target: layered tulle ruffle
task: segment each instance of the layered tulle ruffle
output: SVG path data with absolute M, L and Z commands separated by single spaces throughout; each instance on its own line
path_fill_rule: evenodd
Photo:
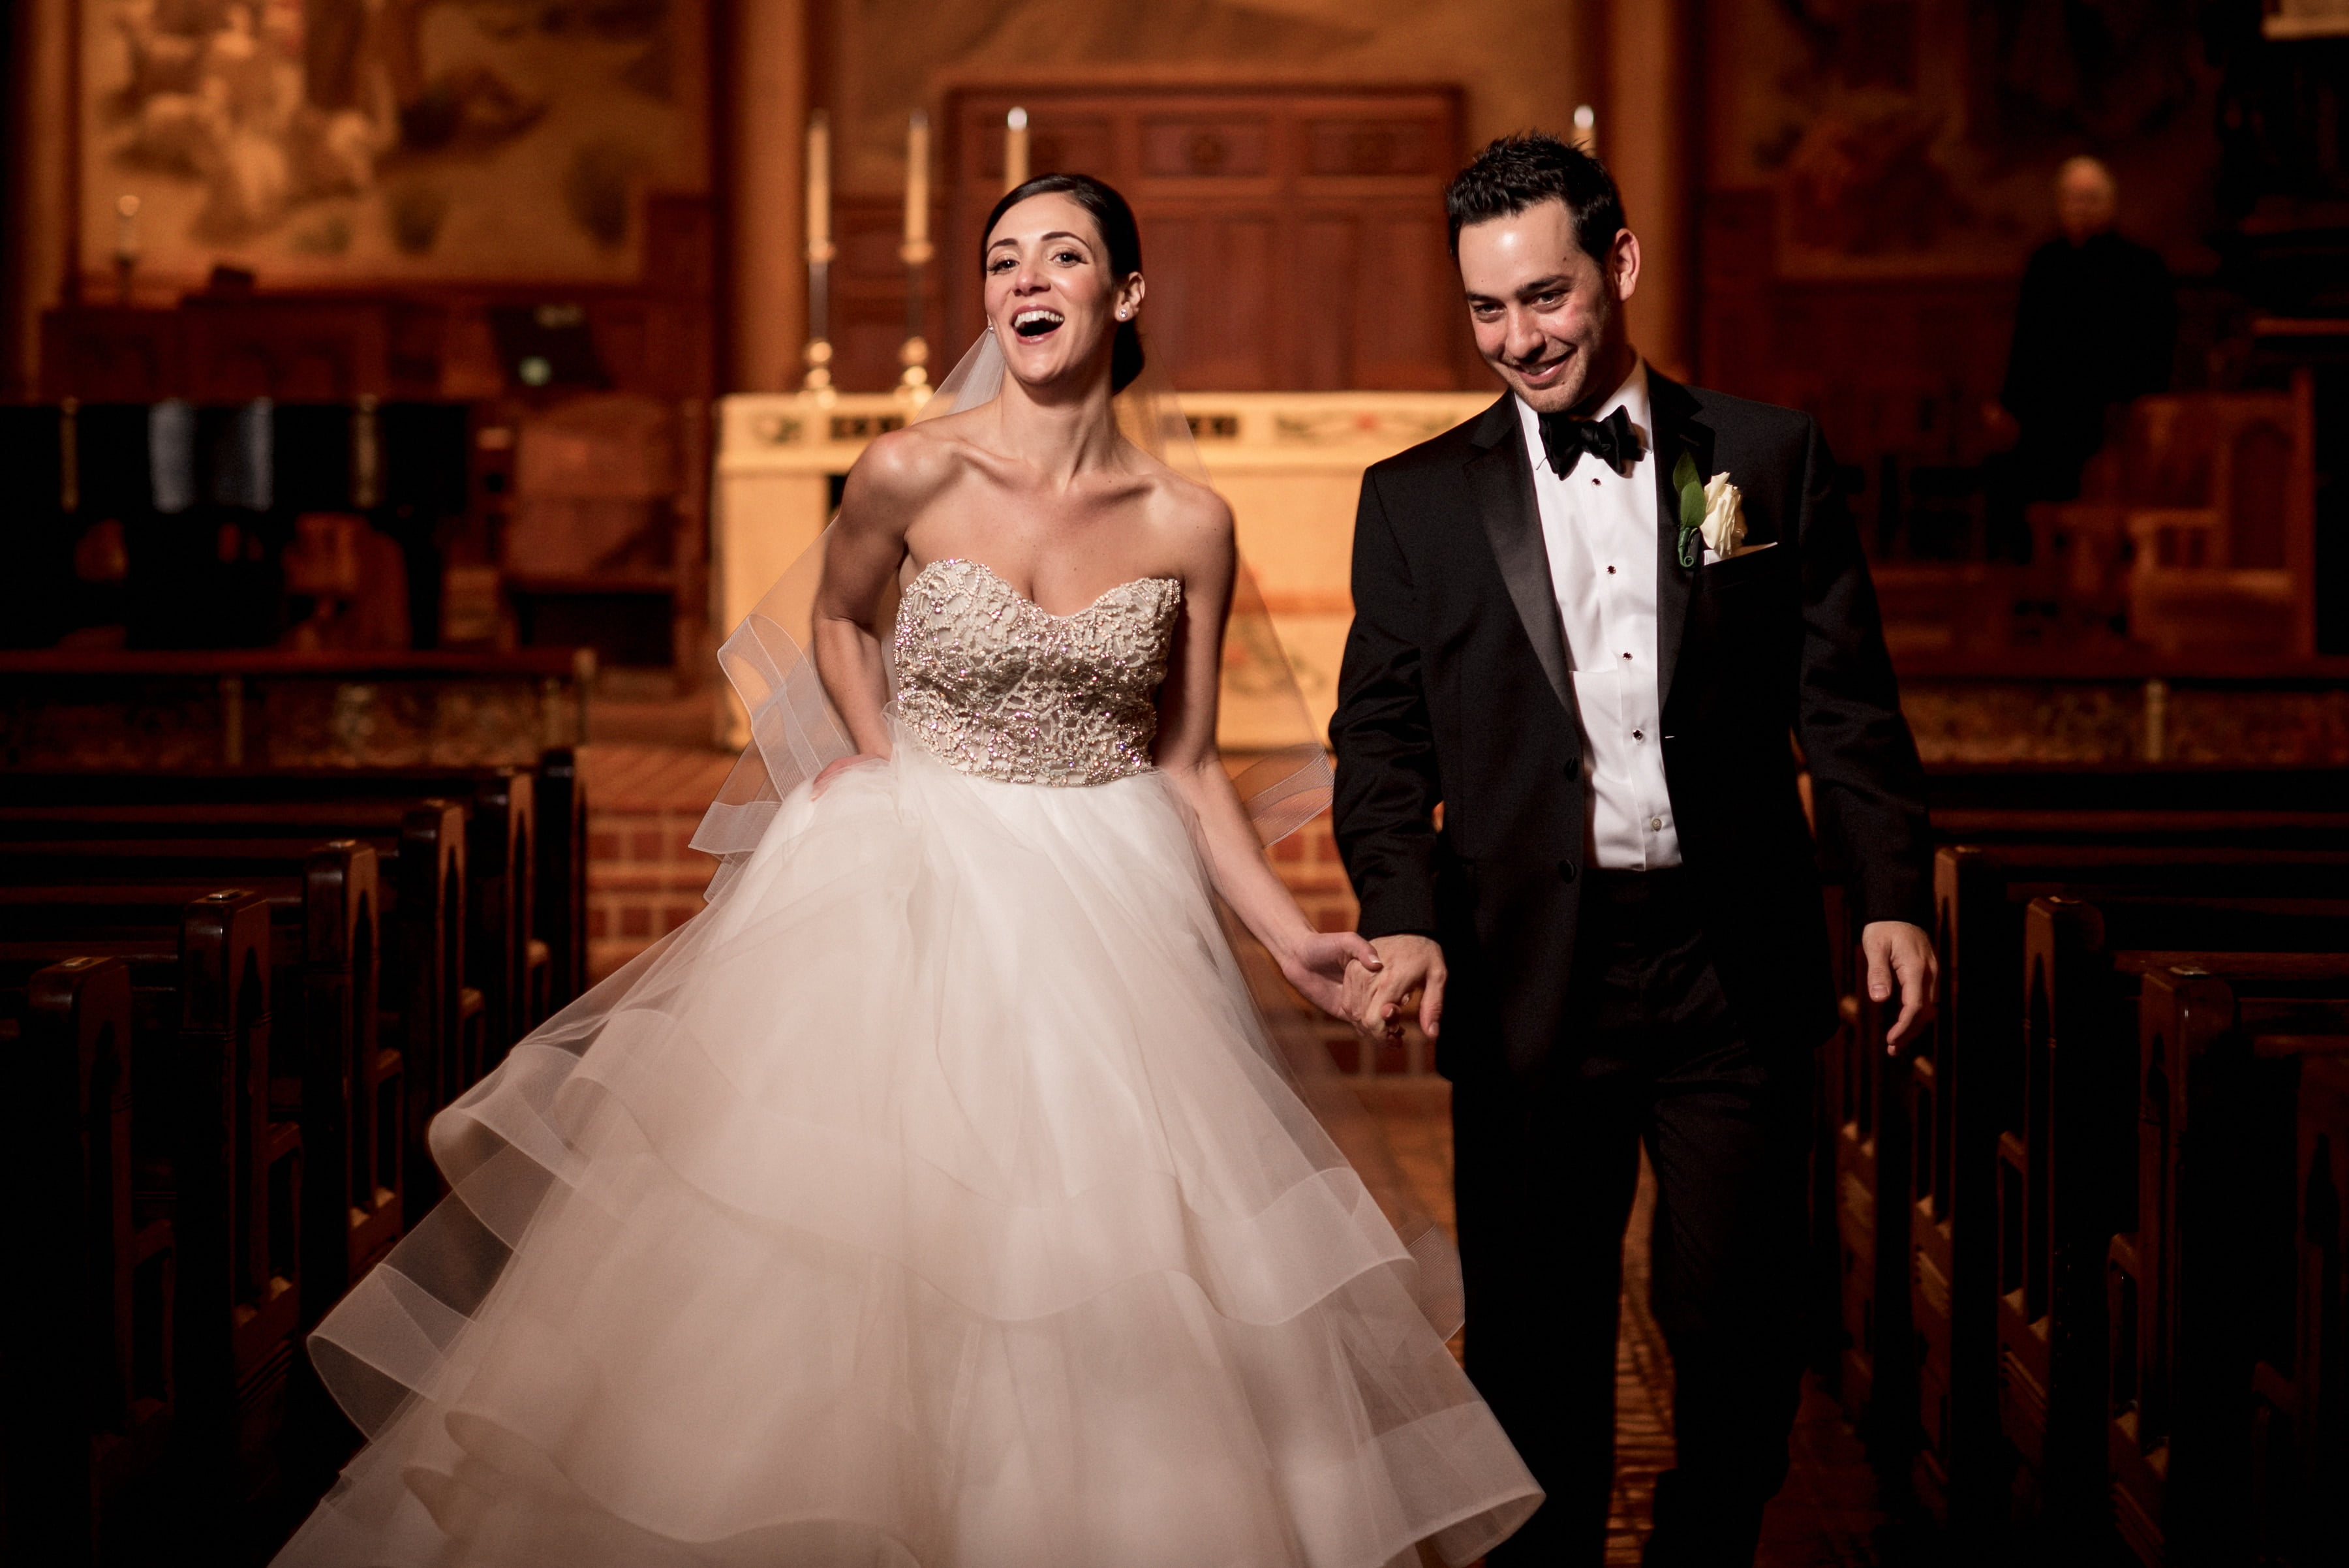
M 1283 1072 L 1220 929 L 1176 797 L 1158 774 L 1080 790 L 975 781 L 905 743 L 894 761 L 841 774 L 819 802 L 796 790 L 702 915 L 541 1030 L 433 1126 L 432 1147 L 455 1191 L 318 1330 L 313 1351 L 332 1388 L 373 1440 L 280 1561 L 326 1563 L 1061 1568 L 1410 1563 L 1419 1540 L 1464 1563 L 1520 1522 L 1539 1494 L 1443 1345 L 1454 1283 L 1435 1232 L 1407 1248 Z

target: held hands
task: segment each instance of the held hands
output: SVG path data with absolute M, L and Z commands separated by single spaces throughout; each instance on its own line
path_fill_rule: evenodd
M 1367 1044 L 1401 1037 L 1405 1010 L 1413 992 L 1419 995 L 1418 1014 L 1422 1029 L 1431 1039 L 1438 1035 L 1448 974 L 1440 944 L 1423 935 L 1402 934 L 1381 938 L 1372 944 L 1373 961 L 1351 965 L 1346 972 L 1344 1015 Z
M 1309 933 L 1278 960 L 1285 978 L 1313 1004 L 1333 1016 L 1351 1021 L 1351 1009 L 1348 1000 L 1352 975 L 1365 971 L 1375 971 L 1381 963 L 1376 950 L 1369 941 L 1353 932 Z
M 1933 1014 L 1938 972 L 1937 956 L 1930 938 L 1922 929 L 1903 921 L 1872 921 L 1863 928 L 1860 945 L 1866 963 L 1868 993 L 1873 1002 L 1883 1004 L 1891 999 L 1896 977 L 1899 987 L 1900 1012 L 1886 1036 L 1886 1051 L 1895 1056 Z
M 1400 935 L 1384 938 L 1372 945 L 1382 965 L 1356 964 L 1347 969 L 1344 1012 L 1360 1036 L 1372 1044 L 1399 1037 L 1409 996 L 1418 992 L 1420 1026 L 1432 1038 L 1438 1035 L 1448 974 L 1439 944 L 1422 935 Z M 1939 966 L 1931 942 L 1921 928 L 1904 922 L 1882 921 L 1869 923 L 1861 934 L 1870 998 L 1879 1003 L 1890 1001 L 1897 978 L 1902 1009 L 1887 1036 L 1887 1052 L 1896 1054 L 1931 1016 Z
M 851 769 L 863 765 L 885 763 L 888 759 L 885 755 L 864 753 L 858 753 L 837 760 L 826 765 L 815 777 L 811 787 L 811 799 L 820 799 L 835 776 Z

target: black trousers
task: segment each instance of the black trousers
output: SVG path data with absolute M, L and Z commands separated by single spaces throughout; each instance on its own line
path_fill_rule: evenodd
M 1683 875 L 1594 872 L 1584 878 L 1570 1026 L 1541 1082 L 1459 1082 L 1454 1096 L 1456 1200 L 1467 1293 L 1467 1368 L 1548 1496 L 1526 1527 L 1489 1558 L 1490 1568 L 1594 1568 L 1603 1558 L 1611 1482 L 1620 1251 L 1643 1142 L 1659 1185 L 1651 1249 L 1652 1302 L 1673 1359 L 1676 1468 L 1660 1479 L 1646 1562 L 1655 1568 L 1750 1564 L 1764 1504 L 1783 1482 L 1801 1371 L 1801 1282 L 1809 1100 L 1807 1056 L 1759 1048 L 1733 1013 L 1713 971 Z

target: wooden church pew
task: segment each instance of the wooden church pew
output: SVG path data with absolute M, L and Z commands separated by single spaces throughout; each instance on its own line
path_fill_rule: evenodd
M 2012 1447 L 2000 1417 L 1997 1262 L 1999 1141 L 2002 1132 L 2022 1138 L 2023 911 L 2032 897 L 2067 889 L 2103 892 L 2312 895 L 2349 887 L 2349 847 L 2326 851 L 2030 845 L 1944 846 L 1936 857 L 1936 938 L 1940 973 L 1938 1013 L 1908 1065 L 1912 1157 L 1907 1165 L 1909 1319 L 1916 1351 L 1917 1407 L 1924 1480 L 1954 1517 L 1981 1523 L 2007 1512 Z
M 1880 1048 L 1886 1023 L 1864 994 L 1857 928 L 1841 909 L 1834 836 L 1820 844 L 1843 1023 L 1821 1054 L 1822 1128 L 1815 1158 L 1813 1252 L 1823 1278 L 1818 1293 L 1836 1303 L 1837 1390 L 1847 1415 L 1885 1461 L 1903 1459 L 1914 1446 L 1917 1425 L 1908 1189 L 1913 1165 L 1913 1073 L 1886 1063 Z M 2349 850 L 2349 770 L 2078 766 L 1936 767 L 1928 778 L 1937 839 L 2002 845 L 2148 846 L 2163 853 L 2194 847 L 2292 851 L 2321 844 Z
M 99 921 L 82 923 L 70 940 L 0 940 L 0 984 L 29 983 L 31 973 L 67 957 L 116 957 L 130 970 L 132 1078 L 158 1089 L 134 1102 L 132 1199 L 138 1211 L 169 1213 L 173 1238 L 171 1355 L 173 1517 L 187 1552 L 233 1538 L 252 1507 L 278 1491 L 289 1373 L 297 1350 L 300 1293 L 300 1132 L 271 1116 L 267 1077 L 271 1018 L 270 916 L 265 899 L 240 889 L 223 889 L 190 902 L 176 927 L 159 933 L 132 922 L 109 934 Z
M 2297 1568 L 2327 1568 L 2349 1535 L 2349 1274 L 2343 1266 L 2349 1251 L 2349 1058 L 2323 1054 L 2303 1059 L 2298 1085 L 2292 1181 L 2294 1208 L 2291 1341 L 2281 1356 L 2265 1345 L 2254 1368 L 2251 1486 L 2247 1490 L 2251 1545 L 2259 1562 Z
M 1832 1356 L 1826 1366 L 1847 1417 L 1879 1462 L 1905 1463 L 1914 1428 L 1912 1346 L 1908 1311 L 1905 1172 L 1910 1157 L 1905 1065 L 1889 1058 L 1880 1044 L 1892 1017 L 1867 997 L 1857 935 L 1840 886 L 1828 885 L 1827 909 L 1839 1010 L 1839 1025 L 1823 1051 L 1818 1073 L 1820 1112 L 1814 1175 L 1814 1253 L 1822 1274 L 1823 1316 L 1834 1325 Z M 1888 1189 L 1893 1195 L 1888 1206 L 1878 1195 Z
M 159 855 L 140 857 L 136 841 L 111 841 L 98 859 L 78 847 L 61 856 L 50 845 L 0 842 L 0 925 L 14 931 L 72 926 L 76 910 L 93 907 L 115 928 L 141 918 L 153 928 L 167 927 L 190 899 L 229 880 L 266 899 L 272 919 L 272 1112 L 300 1126 L 304 1148 L 304 1324 L 315 1324 L 356 1279 L 387 1253 L 402 1231 L 407 1109 L 400 1054 L 381 1042 L 378 858 L 369 846 L 340 840 L 274 855 L 184 857 L 185 844 L 167 844 Z
M 2108 1359 L 2105 1265 L 2111 1235 L 2137 1228 L 2140 1013 L 2150 975 L 2181 963 L 2223 975 L 2247 1004 L 2305 996 L 2311 989 L 2349 994 L 2349 928 L 2329 919 L 2308 920 L 2286 947 L 2340 945 L 2344 952 L 2115 951 L 2117 930 L 2098 902 L 2061 896 L 2034 900 L 2026 918 L 2026 1053 L 2013 1078 L 2015 1100 L 1998 1137 L 1999 1379 L 2003 1428 L 2022 1459 L 2027 1488 L 2052 1535 L 2075 1541 L 2097 1535 L 2106 1507 L 2106 1465 Z M 2214 925 L 2230 949 L 2275 940 L 2280 932 L 2269 915 L 2256 913 Z M 2146 910 L 2120 910 L 2122 927 L 2142 921 Z
M 5 1247 L 20 1272 L 0 1312 L 0 1560 L 79 1566 L 127 1556 L 139 1526 L 166 1511 L 158 1487 L 172 1419 L 171 1310 L 175 1245 L 171 1213 L 133 1200 L 130 971 L 119 958 L 77 958 L 5 976 L 0 987 L 0 1060 L 5 1060 L 10 1134 L 0 1145 L 9 1201 L 5 1212 Z
M 2349 768 L 2252 768 L 2098 763 L 2075 764 L 1938 764 L 1928 771 L 1928 797 L 1937 836 L 1965 836 L 1997 827 L 2002 818 L 2025 826 L 2043 817 L 2098 816 L 2123 826 L 2133 816 L 2190 821 L 2196 814 L 2220 813 L 2238 817 L 2251 815 L 2338 815 L 2349 798 Z
M 587 989 L 587 880 L 589 855 L 587 795 L 576 750 L 554 747 L 541 754 L 535 783 L 538 835 L 537 885 L 533 897 L 538 934 L 550 949 L 549 995 L 543 1008 L 543 1017 L 558 1012 Z
M 462 1079 L 466 1084 L 494 1064 L 512 1040 L 508 1032 L 522 1013 L 522 969 L 528 948 L 527 905 L 512 899 L 515 856 L 528 854 L 529 779 L 510 770 L 493 770 L 505 777 L 478 782 L 476 794 L 437 794 L 394 783 L 379 795 L 346 795 L 343 782 L 330 775 L 140 776 L 0 774 L 0 836 L 40 836 L 42 822 L 74 822 L 84 837 L 171 831 L 184 836 L 357 838 L 376 843 L 388 857 L 410 810 L 453 805 L 461 812 L 463 893 L 459 945 L 446 955 L 451 972 L 482 992 L 485 1054 Z
M 379 922 L 388 926 L 380 993 L 396 1023 L 388 1044 L 398 1050 L 406 1095 L 403 1227 L 416 1223 L 441 1193 L 438 1174 L 423 1141 L 429 1118 L 479 1076 L 486 1052 L 486 1009 L 481 992 L 467 983 L 465 930 L 467 851 L 466 808 L 450 801 L 432 800 L 412 805 L 362 802 L 336 809 L 282 807 L 257 822 L 258 807 L 0 805 L 0 845 L 14 854 L 44 856 L 80 867 L 93 877 L 109 857 L 157 865 L 174 857 L 194 864 L 258 858 L 281 864 L 305 858 L 322 836 L 346 836 L 371 847 L 378 859 Z
M 162 774 L 0 774 L 0 805 L 206 805 L 392 801 L 435 797 L 466 801 L 471 807 L 469 864 L 477 895 L 471 904 L 472 973 L 483 989 L 494 1052 L 502 1049 L 585 988 L 585 803 L 574 751 L 563 747 L 544 753 L 534 769 L 508 766 L 310 769 Z
M 1946 846 L 1937 855 L 1937 937 L 1942 984 L 1941 1011 L 1914 1064 L 1915 1103 L 1930 1120 L 1918 1136 L 1931 1157 L 1912 1166 L 1911 1225 L 1919 1257 L 1911 1274 L 1922 1291 L 1940 1286 L 1940 1312 L 1929 1302 L 1915 1306 L 1930 1387 L 1950 1397 L 1946 1450 L 1932 1453 L 1959 1489 L 1992 1501 L 2003 1491 L 2007 1445 L 2029 1458 L 2038 1451 L 2038 1406 L 2028 1379 L 1999 1382 L 1993 1404 L 1992 1370 L 2010 1347 L 2028 1356 L 2039 1306 L 2012 1325 L 1999 1248 L 2007 1210 L 2031 1208 L 2024 1146 L 2045 1132 L 2025 1116 L 2036 1058 L 2025 1029 L 2025 906 L 2037 896 L 2060 892 L 2312 897 L 2349 888 L 2349 847 L 2322 850 L 2027 844 Z M 2006 1181 L 2008 1144 L 2019 1174 Z
M 2132 1230 L 2111 1239 L 2107 1254 L 2108 1315 L 2115 1342 L 2106 1447 L 2115 1519 L 2125 1543 L 2147 1564 L 2216 1562 L 2243 1554 L 2254 1371 L 2261 1339 L 2290 1307 L 2291 1286 L 2282 1280 L 2295 1211 L 2292 1177 L 2300 1068 L 2306 1058 L 2349 1054 L 2349 984 L 2337 963 L 2313 967 L 2296 987 L 2279 986 L 2271 973 L 2260 989 L 2298 992 L 2260 996 L 2240 981 L 2197 967 L 2147 968 L 2139 1005 L 2137 1195 Z

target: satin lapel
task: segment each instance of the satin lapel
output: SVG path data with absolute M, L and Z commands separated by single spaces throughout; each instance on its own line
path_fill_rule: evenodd
M 1686 388 L 1651 369 L 1650 394 L 1654 430 L 1658 516 L 1657 645 L 1659 710 L 1668 701 L 1686 626 L 1697 568 L 1683 567 L 1679 556 L 1679 496 L 1671 476 L 1682 452 L 1693 456 L 1701 480 L 1711 477 L 1714 433 L 1696 418 L 1698 405 Z
M 1561 704 L 1571 713 L 1576 711 L 1559 618 L 1533 485 L 1532 470 L 1514 406 L 1506 399 L 1497 412 L 1506 416 L 1506 430 L 1495 429 L 1495 421 L 1488 417 L 1486 432 L 1497 437 L 1464 468 L 1475 504 L 1532 649 Z

